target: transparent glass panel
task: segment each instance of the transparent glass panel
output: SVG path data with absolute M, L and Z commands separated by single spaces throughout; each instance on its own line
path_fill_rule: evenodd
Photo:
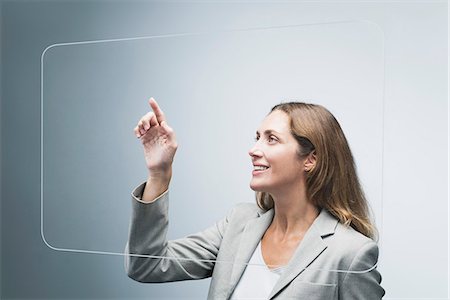
M 132 209 L 131 192 L 147 178 L 142 146 L 132 131 L 140 118 L 150 110 L 148 100 L 152 95 L 158 101 L 177 137 L 178 147 L 173 166 L 173 175 L 169 191 L 170 199 L 168 239 L 173 241 L 209 228 L 207 237 L 217 238 L 217 225 L 239 202 L 255 203 L 255 192 L 249 188 L 253 168 L 248 151 L 254 144 L 255 132 L 272 107 L 283 101 L 302 101 L 320 104 L 329 109 L 340 122 L 352 150 L 360 178 L 373 211 L 377 227 L 381 228 L 382 206 L 384 57 L 382 32 L 373 23 L 350 21 L 322 24 L 172 35 L 105 41 L 97 41 L 52 45 L 42 54 L 42 238 L 54 250 L 123 255 L 128 236 Z M 212 250 L 204 252 L 204 246 L 213 240 L 194 240 L 203 245 L 190 248 L 178 240 L 168 245 L 178 245 L 168 253 L 165 262 L 190 263 L 241 265 L 233 268 L 234 276 L 248 264 L 248 256 L 256 247 L 257 239 L 242 248 L 247 240 L 242 237 L 243 226 L 229 242 L 238 256 L 211 257 Z M 299 257 L 308 256 L 297 265 L 291 265 L 292 271 L 303 270 L 309 274 L 324 272 L 342 273 L 349 270 L 321 262 L 322 246 L 329 252 L 340 248 L 330 237 L 323 237 L 323 245 L 316 244 L 320 231 L 310 229 L 296 253 Z M 144 256 L 137 264 L 157 258 L 166 253 L 132 252 L 132 256 Z M 352 270 L 352 275 L 371 271 L 375 265 L 367 264 Z M 152 222 L 137 228 L 145 241 Z M 329 284 L 311 276 L 301 280 L 316 284 Z M 246 232 L 259 229 L 261 225 L 247 224 Z M 268 267 L 256 262 L 255 267 Z M 150 210 L 148 205 L 141 212 Z

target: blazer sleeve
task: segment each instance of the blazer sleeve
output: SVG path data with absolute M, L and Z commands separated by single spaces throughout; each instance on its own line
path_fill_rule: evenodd
M 150 203 L 141 202 L 140 198 L 145 186 L 145 181 L 132 192 L 132 213 L 128 240 L 125 250 L 125 269 L 129 277 L 140 282 L 165 282 L 206 278 L 211 276 L 215 263 L 207 260 L 215 260 L 228 222 L 228 217 L 221 220 L 205 230 L 180 239 L 167 241 L 169 196 L 168 190 Z
M 350 300 L 362 299 L 369 300 L 380 300 L 385 294 L 385 290 L 380 286 L 382 278 L 376 267 L 379 251 L 377 244 L 373 241 L 370 241 L 363 245 L 354 258 L 349 269 L 350 272 L 346 273 L 341 285 L 339 288 L 339 299 Z

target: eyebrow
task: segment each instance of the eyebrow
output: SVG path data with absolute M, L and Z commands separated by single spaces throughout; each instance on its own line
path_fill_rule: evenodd
M 274 133 L 279 134 L 281 135 L 282 134 L 272 129 L 268 129 L 264 131 L 264 134 L 267 135 Z M 257 136 L 258 135 L 260 134 L 259 131 L 256 131 Z

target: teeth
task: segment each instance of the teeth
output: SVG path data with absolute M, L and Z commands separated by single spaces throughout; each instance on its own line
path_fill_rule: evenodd
M 264 170 L 268 169 L 268 167 L 260 166 L 254 166 L 254 170 Z

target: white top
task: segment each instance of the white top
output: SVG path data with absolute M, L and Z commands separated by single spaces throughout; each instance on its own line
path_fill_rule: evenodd
M 279 268 L 269 269 L 266 265 L 262 256 L 261 245 L 261 240 L 255 250 L 247 266 L 230 299 L 230 300 L 245 299 L 267 299 L 285 267 L 285 266 L 277 267 Z

